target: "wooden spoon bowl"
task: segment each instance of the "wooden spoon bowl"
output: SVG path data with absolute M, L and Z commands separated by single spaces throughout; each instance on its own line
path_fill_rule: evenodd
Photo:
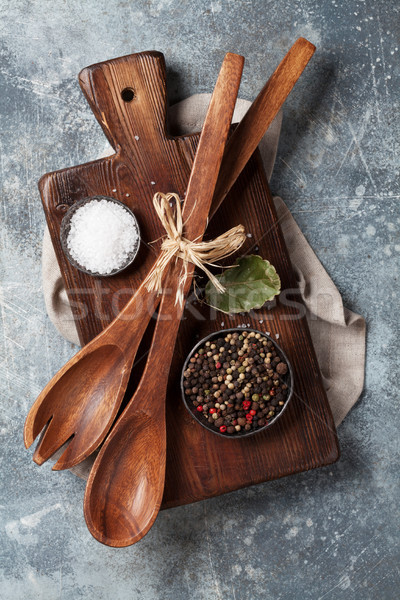
M 89 530 L 96 539 L 105 544 L 115 547 L 123 547 L 131 544 L 135 533 L 140 535 L 139 539 L 145 535 L 152 525 L 159 511 L 162 495 L 158 494 L 157 500 L 154 502 L 154 490 L 159 487 L 159 482 L 164 480 L 166 439 L 165 438 L 165 427 L 147 413 L 138 411 L 127 416 L 118 428 L 118 435 L 113 435 L 102 456 L 102 468 L 94 473 L 91 483 L 91 493 L 87 497 L 85 508 L 85 516 Z M 133 439 L 135 440 L 134 453 L 125 451 Z M 99 498 L 103 498 L 104 502 L 99 502 Z

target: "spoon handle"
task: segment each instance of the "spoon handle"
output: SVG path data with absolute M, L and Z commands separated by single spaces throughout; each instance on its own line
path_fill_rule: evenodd
M 178 290 L 182 262 L 179 258 L 169 270 L 163 292 L 152 343 L 141 379 L 134 393 L 121 418 L 128 418 L 139 409 L 136 403 L 140 402 L 140 410 L 146 412 L 155 418 L 158 413 L 164 411 L 164 402 L 168 381 L 170 366 L 173 356 L 176 338 L 180 326 L 180 322 L 184 308 L 184 304 L 176 303 L 176 294 Z M 183 292 L 185 299 L 190 289 L 194 271 L 194 267 L 191 263 L 188 267 L 188 274 L 184 286 Z M 118 434 L 119 420 L 111 431 L 113 435 Z

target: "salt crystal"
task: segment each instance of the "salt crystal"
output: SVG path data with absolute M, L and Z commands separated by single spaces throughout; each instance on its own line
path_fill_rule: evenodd
M 117 189 L 113 189 L 112 192 L 115 192 L 113 193 L 117 192 Z
M 280 337 L 278 333 L 276 335 L 275 333 L 275 338 L 278 339 L 280 338 L 278 337 Z
M 155 182 L 153 181 L 149 182 L 152 184 L 150 185 L 155 185 Z
M 140 139 L 139 136 L 136 135 L 134 136 L 136 141 L 138 141 Z
M 250 233 L 248 233 L 246 234 L 248 238 L 252 238 L 252 234 Z
M 70 228 L 67 240 L 67 247 L 73 259 L 81 266 L 90 272 L 106 275 L 117 269 L 121 268 L 128 263 L 132 253 L 139 244 L 139 231 L 134 217 L 123 207 L 113 202 L 105 200 L 92 200 L 76 210 L 70 221 Z

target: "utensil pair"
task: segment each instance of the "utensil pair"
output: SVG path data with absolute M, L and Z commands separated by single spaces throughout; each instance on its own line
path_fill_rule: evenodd
M 139 387 L 102 449 L 91 473 L 85 497 L 85 516 L 90 530 L 99 540 L 112 545 L 129 545 L 144 535 L 155 519 L 161 500 L 165 468 L 165 419 L 163 415 L 163 399 L 156 408 L 150 397 L 160 395 L 160 390 L 168 376 L 168 354 L 172 353 L 180 316 L 175 308 L 171 306 L 172 295 L 163 297 L 160 313 L 173 315 L 173 327 L 168 329 L 159 319 L 154 335 L 152 349 Z M 97 448 L 111 427 L 123 397 L 137 349 L 151 316 L 147 309 L 145 314 L 138 313 L 138 303 L 147 306 L 148 292 L 142 286 L 114 321 L 60 370 L 42 392 L 31 409 L 25 424 L 25 443 L 28 448 L 44 427 L 48 426 L 34 454 L 34 460 L 40 465 L 68 440 L 72 439 L 53 469 L 69 468 L 80 462 Z M 232 135 L 226 148 L 210 211 L 213 215 L 248 160 L 314 52 L 314 47 L 304 39 L 299 39 L 279 66 Z M 229 54 L 223 67 L 225 76 L 231 68 L 235 71 L 232 87 L 228 91 L 222 86 L 224 103 L 218 108 L 215 104 L 210 127 L 206 119 L 193 168 L 185 204 L 185 212 L 194 189 L 201 189 L 203 179 L 208 184 L 204 190 L 205 206 L 210 203 L 228 129 L 240 80 L 243 58 Z M 207 156 L 207 148 L 215 126 L 214 119 L 216 115 L 223 120 L 218 139 L 214 139 L 214 151 L 219 147 L 218 153 Z M 135 437 L 135 448 L 146 455 L 146 464 L 137 461 L 134 454 L 122 450 Z M 149 376 L 148 367 L 156 360 L 162 383 L 158 388 L 153 374 Z M 187 236 L 203 234 L 200 225 L 190 230 L 192 220 L 188 222 Z M 168 283 L 176 284 L 177 266 L 170 271 Z M 139 391 L 141 395 L 141 409 L 131 409 Z M 203 157 L 207 172 L 205 176 L 197 161 Z M 143 485 L 132 486 L 132 480 L 138 477 Z M 152 300 L 155 308 L 159 300 L 153 293 Z M 208 209 L 202 217 L 205 226 Z M 126 493 L 127 503 L 119 500 Z M 141 524 L 135 519 L 140 512 Z M 148 400 L 143 406 L 143 393 Z M 209 168 L 213 171 L 215 178 L 211 178 Z M 153 427 L 157 420 L 160 426 Z

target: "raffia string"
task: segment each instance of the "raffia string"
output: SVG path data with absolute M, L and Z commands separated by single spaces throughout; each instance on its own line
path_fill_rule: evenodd
M 175 304 L 183 305 L 184 297 L 183 289 L 188 273 L 188 264 L 192 263 L 207 275 L 217 290 L 221 293 L 226 290 L 209 270 L 206 265 L 211 266 L 217 266 L 214 262 L 231 255 L 241 247 L 246 238 L 243 225 L 236 226 L 213 240 L 196 242 L 186 239 L 183 235 L 184 226 L 180 199 L 178 195 L 174 193 L 165 194 L 158 192 L 153 196 L 153 203 L 158 216 L 168 236 L 163 240 L 160 255 L 144 282 L 148 291 L 162 293 L 162 281 L 165 270 L 173 258 L 181 258 L 183 262 L 182 269 L 179 279 Z

